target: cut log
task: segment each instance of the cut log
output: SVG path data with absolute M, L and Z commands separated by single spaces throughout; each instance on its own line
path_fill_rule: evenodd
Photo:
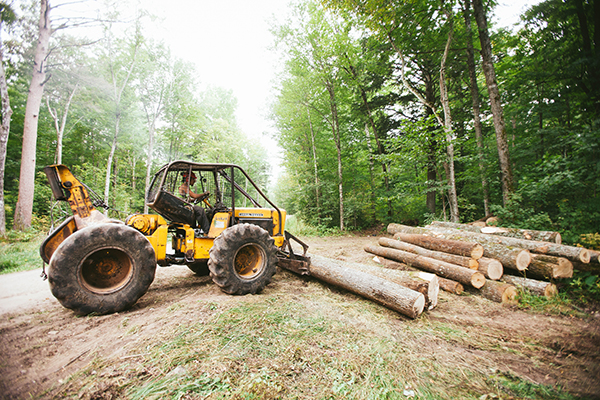
M 495 281 L 488 281 L 485 286 L 480 289 L 479 294 L 485 298 L 499 303 L 503 303 L 516 304 L 517 302 L 516 298 L 518 293 L 516 289 L 513 285 L 507 283 Z
M 385 267 L 386 268 L 404 271 L 419 271 L 419 269 L 411 267 L 403 263 L 389 259 L 387 259 L 381 256 L 375 256 L 373 259 L 374 262 L 379 264 Z
M 576 270 L 586 272 L 590 272 L 594 274 L 600 274 L 600 265 L 598 262 L 582 263 L 574 261 L 572 261 L 572 263 L 574 270 Z
M 488 258 L 481 258 L 478 260 L 468 257 L 436 251 L 430 250 L 399 240 L 382 237 L 378 242 L 381 246 L 392 248 L 409 252 L 447 262 L 467 268 L 473 269 L 482 273 L 489 279 L 497 280 L 503 275 L 503 268 L 501 263 L 496 260 Z
M 431 250 L 468 257 L 472 258 L 476 260 L 483 256 L 484 249 L 480 244 L 470 242 L 454 240 L 445 240 L 447 239 L 433 237 L 429 235 L 415 234 L 407 234 L 399 232 L 393 237 L 404 242 L 409 243 Z
M 433 258 L 472 269 L 477 270 L 479 266 L 478 261 L 472 258 L 438 251 L 431 250 L 406 242 L 396 239 L 381 237 L 377 242 L 382 246 L 392 248 L 409 252 L 427 257 Z
M 429 310 L 433 309 L 438 304 L 439 288 L 439 278 L 434 274 L 421 271 L 408 271 L 394 270 L 370 265 L 348 262 L 343 265 L 393 282 L 421 293 L 425 296 L 425 307 Z
M 439 282 L 440 288 L 448 292 L 459 295 L 464 291 L 463 285 L 460 283 L 446 278 L 438 277 L 439 278 Z
M 590 258 L 590 253 L 587 249 L 571 246 L 546 242 L 533 241 L 493 235 L 489 235 L 461 230 L 431 226 L 424 228 L 418 228 L 406 226 L 398 224 L 390 224 L 387 231 L 393 234 L 397 232 L 415 234 L 430 234 L 431 236 L 454 240 L 461 240 L 481 243 L 485 248 L 492 244 L 497 244 L 525 249 L 535 253 L 551 255 L 559 257 L 564 257 L 570 260 L 585 262 L 589 262 Z
M 464 230 L 472 232 L 496 235 L 530 240 L 551 242 L 561 244 L 562 242 L 561 234 L 559 232 L 547 231 L 527 230 L 521 229 L 490 226 L 481 227 L 468 224 L 463 224 L 444 221 L 434 221 L 429 225 Z
M 505 246 L 494 243 L 489 243 L 484 249 L 484 255 L 486 258 L 495 259 L 501 263 L 504 268 L 520 271 L 525 270 L 529 265 L 531 258 L 530 251 L 519 248 L 514 248 L 510 246 Z M 400 237 L 400 233 L 394 234 L 394 238 Z M 428 234 L 435 234 L 435 232 L 431 232 Z
M 505 275 L 501 280 L 505 282 L 524 289 L 535 295 L 544 296 L 548 298 L 555 296 L 558 292 L 556 285 L 552 283 L 544 281 L 537 280 L 514 276 L 509 275 Z
M 497 280 L 501 278 L 503 274 L 504 270 L 503 266 L 501 262 L 495 259 L 483 257 L 478 260 L 479 265 L 477 269 L 479 272 L 483 273 L 486 278 L 493 280 Z
M 590 254 L 590 262 L 596 263 L 600 263 L 600 252 L 595 250 L 589 250 Z
M 425 298 L 423 294 L 390 281 L 364 272 L 353 269 L 344 265 L 344 262 L 310 254 L 311 264 L 309 268 L 309 275 L 325 282 L 344 289 L 374 301 L 411 318 L 416 318 L 422 313 L 425 306 Z
M 406 264 L 435 274 L 447 278 L 472 286 L 476 288 L 481 288 L 486 282 L 485 276 L 479 272 L 453 264 L 407 252 L 400 250 L 388 248 L 380 246 L 369 245 L 365 247 L 365 251 L 383 257 L 406 263 Z
M 573 276 L 573 266 L 572 262 L 562 257 L 557 257 L 540 254 L 532 254 L 532 260 L 526 273 L 528 277 L 547 279 L 570 278 Z M 583 265 L 589 265 L 588 263 Z

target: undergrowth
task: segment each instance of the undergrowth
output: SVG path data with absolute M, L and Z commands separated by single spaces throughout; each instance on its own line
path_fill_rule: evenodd
M 39 254 L 39 248 L 46 235 L 34 230 L 24 232 L 10 230 L 5 238 L 0 238 L 0 274 L 4 274 L 27 270 L 35 269 L 41 267 L 42 261 Z

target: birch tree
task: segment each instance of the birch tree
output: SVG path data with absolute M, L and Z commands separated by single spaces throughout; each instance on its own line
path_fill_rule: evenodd
M 47 57 L 49 50 L 49 44 L 52 31 L 50 17 L 50 4 L 48 0 L 40 0 L 40 16 L 38 26 L 38 39 L 33 62 L 33 73 L 26 105 L 24 123 L 23 139 L 19 186 L 19 195 L 15 210 L 14 225 L 14 230 L 26 230 L 31 226 L 33 206 L 36 162 L 36 146 L 39 115 L 46 78 Z
M 2 122 L 0 126 L 0 236 L 6 236 L 6 230 L 5 204 L 4 195 L 4 184 L 5 166 L 7 151 L 7 144 L 9 135 L 11 118 L 13 112 L 10 105 L 10 100 L 8 94 L 8 87 L 4 65 L 4 47 L 2 39 L 0 37 L 0 90 L 1 112 Z M 12 9 L 6 4 L 0 2 L 0 35 L 4 25 L 13 23 L 16 17 Z

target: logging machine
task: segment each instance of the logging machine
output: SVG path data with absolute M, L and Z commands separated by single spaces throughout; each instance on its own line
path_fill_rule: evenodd
M 40 247 L 40 256 L 49 265 L 47 275 L 52 293 L 64 307 L 74 310 L 78 314 L 105 314 L 121 311 L 133 305 L 148 289 L 154 278 L 156 266 L 186 265 L 197 275 L 210 275 L 215 284 L 225 293 L 241 295 L 259 293 L 271 280 L 278 265 L 302 274 L 307 274 L 310 261 L 306 254 L 308 246 L 285 230 L 286 211 L 276 207 L 241 167 L 231 164 L 209 164 L 184 161 L 175 161 L 163 166 L 154 176 L 146 197 L 146 204 L 157 214 L 132 214 L 124 221 L 108 218 L 95 207 L 107 207 L 96 194 L 96 201 L 90 196 L 93 192 L 75 177 L 65 165 L 51 165 L 44 168 L 55 200 L 68 202 L 72 214 L 50 233 Z M 197 221 L 202 213 L 207 217 L 208 232 L 203 231 Z M 303 255 L 293 253 L 292 241 L 301 246 Z M 193 191 L 205 194 L 195 199 L 190 195 Z M 182 191 L 183 184 L 192 190 Z M 197 179 L 198 184 L 191 188 Z

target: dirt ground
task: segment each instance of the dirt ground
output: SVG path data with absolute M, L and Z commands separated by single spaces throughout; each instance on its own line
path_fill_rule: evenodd
M 10 399 L 37 398 L 53 398 L 70 375 L 87 366 L 98 356 L 108 359 L 121 360 L 136 356 L 128 351 L 137 341 L 148 339 L 166 324 L 177 324 L 186 322 L 168 317 L 167 312 L 169 307 L 180 301 L 243 301 L 243 297 L 229 296 L 223 293 L 206 277 L 197 277 L 185 266 L 174 266 L 166 268 L 158 268 L 156 278 L 150 289 L 133 308 L 124 312 L 105 316 L 79 317 L 61 306 L 51 295 L 47 281 L 41 281 L 39 270 L 0 276 L 0 398 Z M 600 398 L 600 315 L 581 316 L 535 313 L 500 305 L 473 295 L 456 296 L 441 291 L 439 306 L 426 314 L 429 320 L 463 327 L 474 335 L 491 335 L 504 351 L 490 351 L 474 348 L 462 348 L 451 343 L 436 343 L 437 348 L 448 347 L 441 357 L 452 354 L 460 362 L 481 362 L 482 368 L 494 368 L 509 372 L 537 384 L 560 385 L 573 394 L 587 398 Z M 306 239 L 311 253 L 353 262 L 372 263 L 372 257 L 363 251 L 365 244 L 377 244 L 377 236 L 353 236 Z M 302 282 L 289 272 L 277 273 L 268 290 L 286 290 Z M 126 322 L 141 328 L 133 335 L 123 335 L 122 326 Z M 199 316 L 184 315 L 189 321 Z

